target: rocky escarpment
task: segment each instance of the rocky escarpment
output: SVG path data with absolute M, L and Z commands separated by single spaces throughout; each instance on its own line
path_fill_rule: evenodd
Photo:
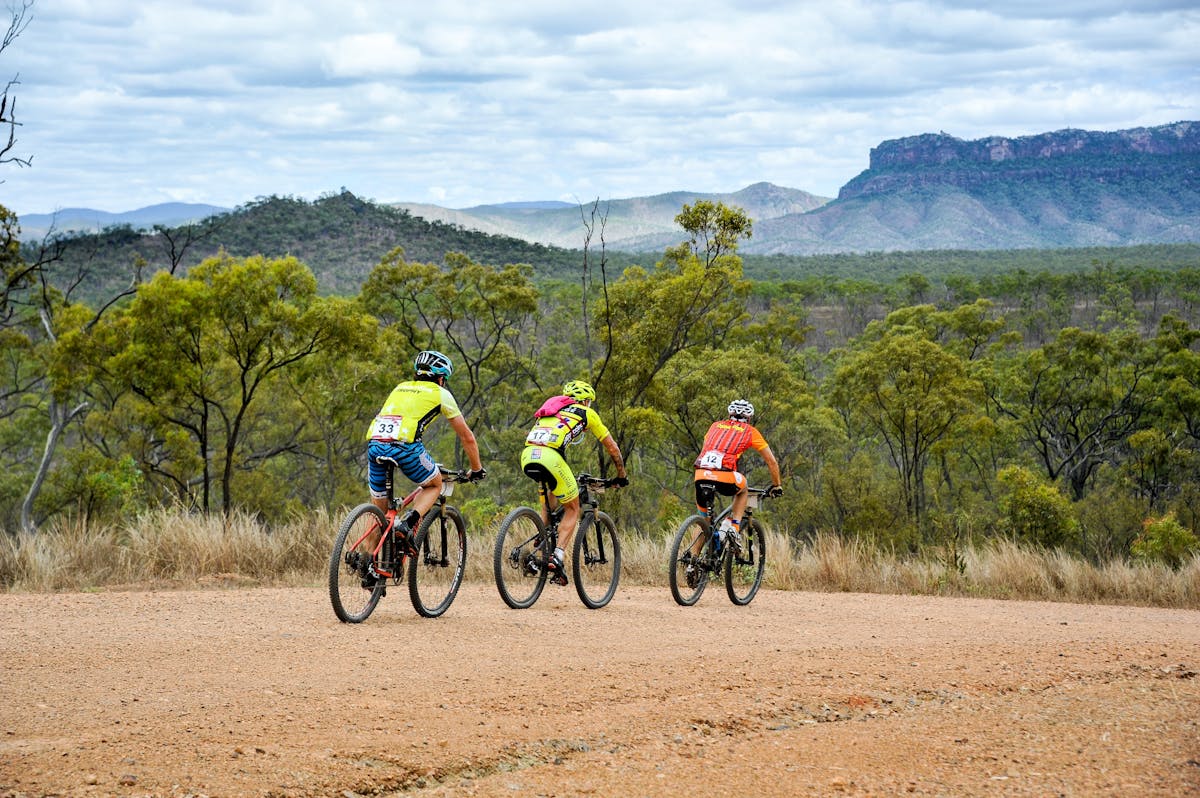
M 946 185 L 969 189 L 988 183 L 1012 181 L 1021 182 L 1059 177 L 1069 180 L 1087 179 L 1108 182 L 1132 178 L 1200 181 L 1200 122 L 1185 121 L 1167 125 L 1110 132 L 1069 129 L 1016 138 L 992 137 L 968 141 L 943 133 L 927 134 L 886 141 L 870 151 L 870 168 L 841 188 L 839 201 L 911 188 Z

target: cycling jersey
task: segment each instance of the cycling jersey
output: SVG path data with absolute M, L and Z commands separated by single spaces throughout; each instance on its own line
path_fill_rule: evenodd
M 715 422 L 710 426 L 701 448 L 701 453 L 693 465 L 698 469 L 735 471 L 741 454 L 747 449 L 752 447 L 759 452 L 769 447 L 766 440 L 756 428 L 748 422 L 734 419 L 729 419 Z
M 435 382 L 420 380 L 401 382 L 394 388 L 370 426 L 366 436 L 367 440 L 409 443 L 420 440 L 427 425 L 440 414 L 448 420 L 460 416 L 461 412 L 452 394 L 444 387 Z
M 538 418 L 526 438 L 526 446 L 544 446 L 560 452 L 566 444 L 579 442 L 585 430 L 590 431 L 599 441 L 609 436 L 609 431 L 595 411 L 588 406 L 576 403 L 564 407 L 554 415 Z

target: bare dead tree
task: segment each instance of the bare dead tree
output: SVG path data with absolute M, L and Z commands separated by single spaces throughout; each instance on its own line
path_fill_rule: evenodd
M 16 129 L 22 124 L 17 122 L 15 88 L 19 83 L 19 73 L 7 82 L 0 97 L 0 129 L 6 128 L 7 136 L 0 132 L 0 164 L 11 163 L 26 167 L 31 165 L 33 157 L 23 158 L 13 153 L 17 142 Z M 35 0 L 23 0 L 20 8 L 10 7 L 11 16 L 10 25 L 0 41 L 0 52 L 4 51 L 15 41 L 28 25 L 30 21 L 29 12 Z
M 600 245 L 600 259 L 599 268 L 606 312 L 608 307 L 608 287 L 606 269 L 606 247 L 604 234 L 610 209 L 607 204 L 602 214 L 599 209 L 600 201 L 599 197 L 591 203 L 590 211 L 585 212 L 582 203 L 580 207 L 581 218 L 585 231 L 583 250 L 582 293 L 582 316 L 585 339 L 585 353 L 590 369 L 593 363 L 588 307 L 590 299 L 591 271 L 590 259 L 592 239 L 599 227 Z M 611 323 L 606 328 L 606 347 L 599 372 L 594 376 L 592 382 L 599 384 L 613 348 Z
M 153 230 L 163 241 L 165 252 L 169 260 L 169 273 L 175 276 L 188 249 L 215 234 L 224 223 L 220 216 L 206 218 L 197 223 L 189 222 L 177 228 L 172 228 L 159 224 L 153 225 Z

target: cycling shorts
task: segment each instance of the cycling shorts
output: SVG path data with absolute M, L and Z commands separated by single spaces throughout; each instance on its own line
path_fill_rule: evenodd
M 737 471 L 730 471 L 707 469 L 695 469 L 694 480 L 698 507 L 702 510 L 706 509 L 703 491 L 714 490 L 724 496 L 732 496 L 746 489 L 747 481 L 743 474 Z
M 400 470 L 408 479 L 419 485 L 426 484 L 437 472 L 436 463 L 420 441 L 405 443 L 386 441 L 370 441 L 367 446 L 368 460 L 368 480 L 371 495 L 376 498 L 386 498 L 386 464 L 391 464 Z
M 547 473 L 554 479 L 549 488 L 560 503 L 570 502 L 579 496 L 578 484 L 572 471 L 557 450 L 544 446 L 528 445 L 523 448 L 521 459 L 522 471 L 532 478 L 540 480 L 544 478 L 542 474 Z

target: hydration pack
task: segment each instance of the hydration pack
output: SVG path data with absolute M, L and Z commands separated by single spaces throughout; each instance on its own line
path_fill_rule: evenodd
M 558 395 L 547 399 L 539 409 L 534 414 L 535 418 L 541 418 L 555 416 L 563 409 L 577 401 L 566 395 Z

